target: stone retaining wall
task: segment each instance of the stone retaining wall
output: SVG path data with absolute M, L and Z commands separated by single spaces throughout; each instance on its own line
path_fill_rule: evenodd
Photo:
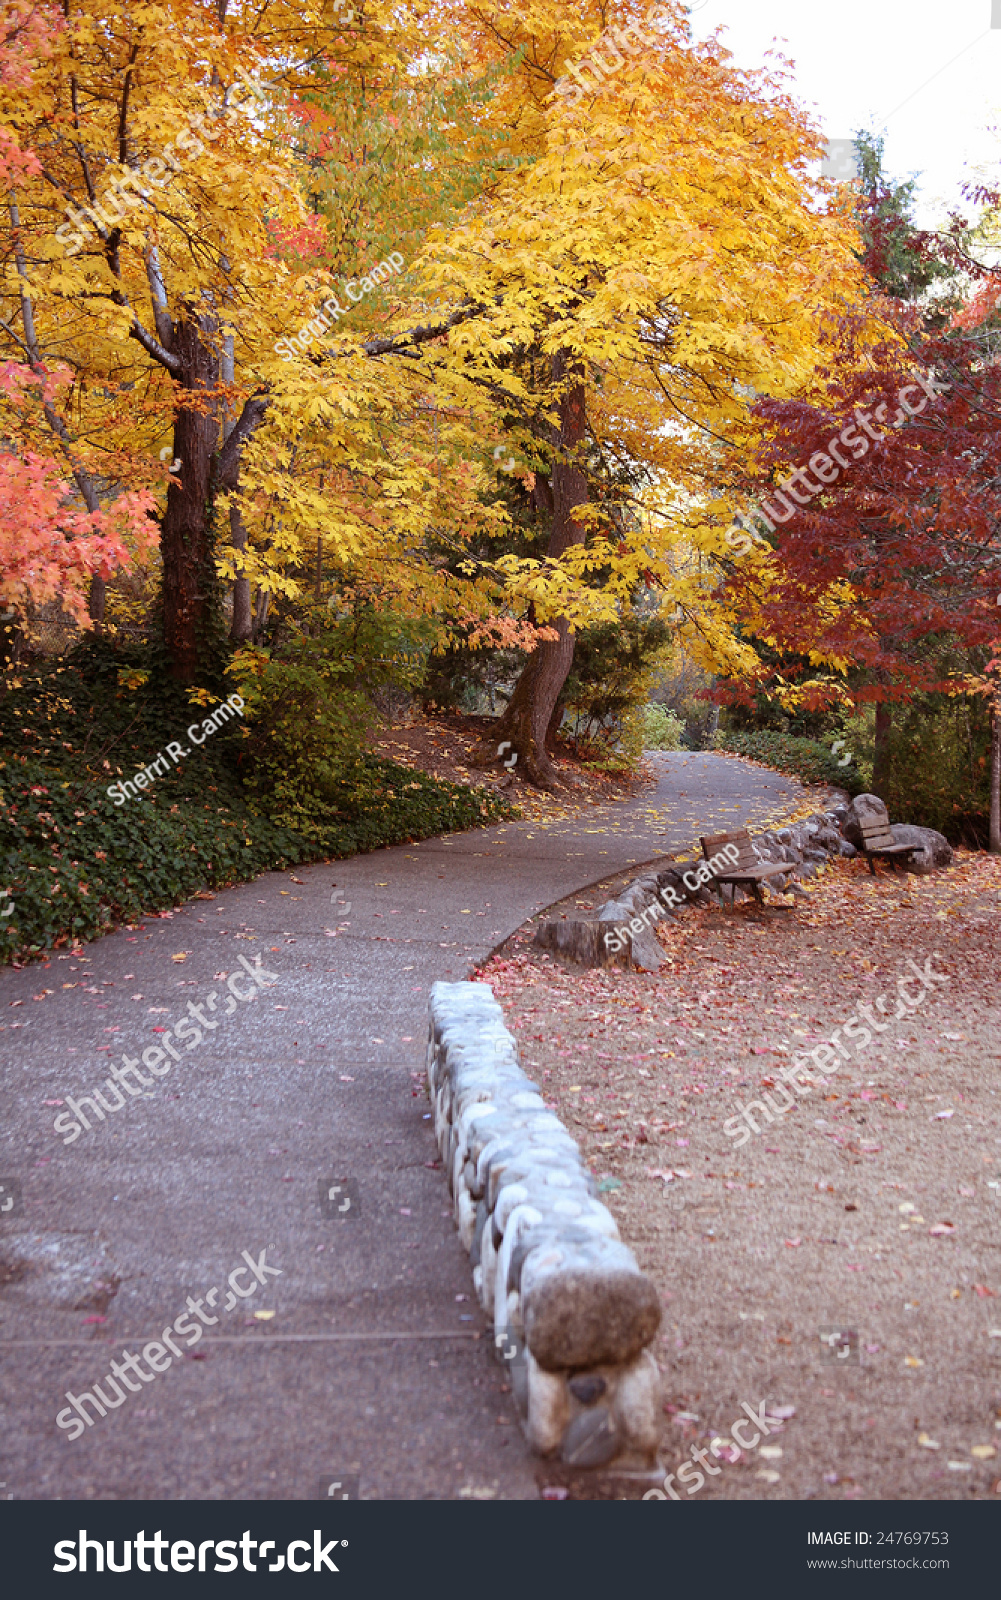
M 437 982 L 430 996 L 428 1078 L 438 1140 L 463 1245 L 469 1251 L 477 1297 L 493 1323 L 496 1354 L 508 1369 L 527 1440 L 537 1453 L 580 1466 L 650 1467 L 655 1460 L 659 1429 L 660 1374 L 649 1347 L 661 1321 L 657 1293 L 621 1240 L 613 1216 L 596 1198 L 594 1179 L 583 1166 L 577 1145 L 520 1067 L 515 1041 L 504 1025 L 501 1009 L 487 984 Z
M 723 894 L 722 886 L 711 882 L 695 889 L 685 879 L 699 863 L 691 862 L 646 873 L 597 910 L 597 920 L 565 918 L 540 924 L 534 943 L 569 960 L 591 966 L 623 965 L 656 972 L 663 963 L 663 951 L 652 930 L 659 919 L 677 914 L 674 907 L 708 900 L 710 892 Z M 862 846 L 861 817 L 885 822 L 897 843 L 915 846 L 915 854 L 901 863 L 906 871 L 925 874 L 951 864 L 954 855 L 946 839 L 934 830 L 890 823 L 883 802 L 876 796 L 863 794 L 808 817 L 798 823 L 752 836 L 752 848 L 761 862 L 786 864 L 789 871 L 771 877 L 764 885 L 765 893 L 807 893 L 801 881 L 813 877 L 834 857 L 854 857 Z M 725 892 L 730 904 L 746 898 L 745 891 L 727 886 Z

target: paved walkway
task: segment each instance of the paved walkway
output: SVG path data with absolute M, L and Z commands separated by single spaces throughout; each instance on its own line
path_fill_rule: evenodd
M 795 781 L 718 754 L 657 756 L 658 786 L 636 800 L 592 808 L 573 824 L 516 823 L 260 878 L 94 943 L 84 955 L 0 975 L 0 1076 L 6 1113 L 0 1144 L 0 1184 L 19 1179 L 23 1199 L 0 1223 L 0 1480 L 16 1498 L 313 1499 L 332 1481 L 355 1476 L 367 1498 L 535 1497 L 535 1463 L 528 1455 L 473 1292 L 468 1262 L 455 1232 L 422 1090 L 428 988 L 437 979 L 459 979 L 537 910 L 620 869 L 686 846 L 698 831 L 778 816 L 805 798 Z M 189 1004 L 195 1010 L 174 1041 L 180 1060 L 114 1112 L 65 1144 L 51 1126 L 69 1098 L 91 1093 L 116 1063 L 166 1041 Z M 97 1383 L 117 1406 L 77 1436 L 65 1391 L 79 1398 Z M 347 1217 L 325 1219 L 318 1198 L 332 1180 L 351 1180 L 333 1205 L 353 1201 Z M 258 955 L 275 982 L 252 999 L 228 1000 L 255 992 L 246 970 Z M 123 1388 L 104 1379 L 126 1352 L 141 1359 Z M 169 1358 L 161 1332 L 166 1328 L 181 1354 Z M 217 1318 L 194 1343 L 196 1318 Z

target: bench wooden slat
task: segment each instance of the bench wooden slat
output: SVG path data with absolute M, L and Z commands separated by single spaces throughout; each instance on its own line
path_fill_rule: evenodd
M 709 860 L 718 856 L 727 845 L 732 844 L 737 848 L 737 861 L 732 866 L 728 864 L 725 870 L 714 875 L 718 881 L 730 882 L 776 875 L 787 870 L 787 866 L 762 861 L 755 852 L 748 830 L 733 830 L 731 833 L 702 837 L 700 841 L 705 859 Z
M 759 885 L 770 878 L 786 873 L 789 869 L 788 864 L 765 861 L 757 856 L 748 830 L 743 829 L 717 835 L 701 837 L 700 841 L 706 862 L 718 856 L 725 846 L 732 844 L 737 848 L 737 862 L 731 866 L 728 861 L 725 870 L 714 872 L 712 882 L 718 885 L 727 884 L 737 886 L 750 884 L 757 899 L 763 903 Z
M 759 880 L 789 872 L 789 864 L 768 863 L 756 862 L 753 866 L 743 867 L 739 865 L 731 870 L 714 875 L 714 882 L 737 882 Z
M 730 843 L 734 843 L 739 847 L 744 840 L 749 841 L 750 836 L 745 829 L 739 831 L 712 836 L 700 837 L 700 843 L 707 859 L 716 854 L 724 846 Z
M 730 882 L 735 880 L 756 878 L 772 875 L 787 870 L 786 866 L 762 861 L 756 853 L 748 830 L 744 829 L 713 836 L 705 836 L 700 839 L 704 857 L 708 861 L 719 856 L 727 845 L 736 846 L 737 860 L 731 865 L 728 861 L 725 870 L 713 874 L 717 880 Z
M 732 844 L 737 849 L 738 865 L 753 865 L 757 863 L 758 858 L 755 854 L 749 833 L 745 830 L 737 830 L 731 833 L 705 837 L 700 839 L 705 859 L 708 860 L 720 854 L 725 847 Z

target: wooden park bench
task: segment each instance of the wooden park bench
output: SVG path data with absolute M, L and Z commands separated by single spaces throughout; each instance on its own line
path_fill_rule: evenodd
M 712 881 L 720 885 L 727 883 L 737 887 L 749 888 L 758 902 L 764 904 L 761 884 L 770 878 L 788 873 L 791 869 L 788 863 L 769 862 L 760 860 L 754 852 L 749 831 L 744 829 L 713 836 L 699 838 L 706 862 L 713 860 L 726 845 L 733 844 L 738 852 L 737 862 L 732 868 L 728 866 L 726 870 L 714 872 Z
M 862 852 L 868 861 L 870 873 L 875 876 L 875 858 L 879 856 L 889 858 L 896 871 L 899 858 L 907 859 L 922 847 L 918 846 L 896 843 L 888 822 L 884 822 L 877 817 L 861 817 L 860 828 L 862 835 Z

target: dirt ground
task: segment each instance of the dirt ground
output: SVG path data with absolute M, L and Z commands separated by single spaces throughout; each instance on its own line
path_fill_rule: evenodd
M 486 768 L 473 766 L 470 759 L 477 746 L 491 735 L 494 718 L 440 714 L 436 716 L 416 716 L 386 728 L 372 746 L 377 754 L 445 781 L 502 792 L 527 820 L 563 820 L 580 814 L 582 809 L 635 795 L 654 780 L 649 767 L 642 763 L 635 775 L 595 771 L 574 758 L 565 747 L 561 746 L 553 762 L 563 786 L 550 795 L 522 781 L 516 764 L 506 772 L 502 762 L 511 760 L 511 751 L 503 752 L 499 764 Z
M 660 974 L 575 969 L 533 949 L 528 927 L 479 971 L 503 1005 L 526 1067 L 578 1141 L 625 1239 L 662 1294 L 663 1322 L 655 1347 L 664 1382 L 663 1464 L 671 1472 L 716 1438 L 715 1472 L 698 1485 L 695 1466 L 672 1488 L 685 1499 L 985 1499 L 1000 1495 L 1001 1403 L 1001 861 L 962 853 L 952 868 L 926 878 L 869 871 L 861 861 L 834 863 L 794 908 L 691 909 L 657 931 L 669 958 Z M 868 1003 L 879 1029 L 855 1043 L 834 1074 L 800 1074 L 801 1098 L 784 1114 L 775 1071 L 830 1038 Z M 766 1422 L 739 1429 L 745 1449 L 732 1433 L 744 1404 Z M 771 1122 L 751 1105 L 765 1090 L 777 1109 Z M 907 962 L 927 970 L 948 978 L 921 986 Z M 897 984 L 910 976 L 917 1005 L 908 1011 Z M 740 1115 L 742 1104 L 762 1131 L 754 1135 Z M 588 906 L 609 897 L 592 890 Z

